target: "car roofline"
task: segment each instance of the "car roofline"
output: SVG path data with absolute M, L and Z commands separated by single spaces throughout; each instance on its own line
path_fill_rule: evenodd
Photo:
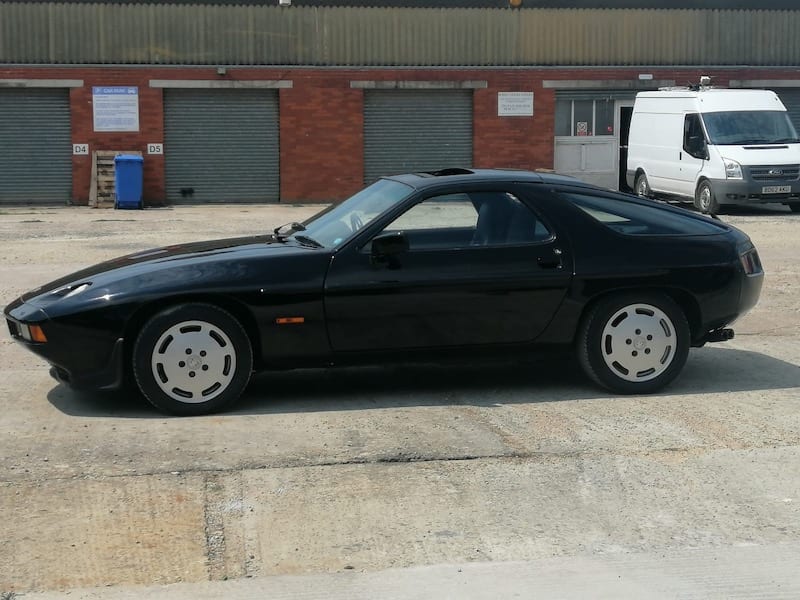
M 416 172 L 384 176 L 380 178 L 399 182 L 419 190 L 427 188 L 437 187 L 442 184 L 483 183 L 490 183 L 494 181 L 562 185 L 570 185 L 588 187 L 596 187 L 569 176 L 556 174 L 551 171 L 537 171 L 507 168 L 489 169 L 476 169 L 448 168 L 437 171 L 425 172 Z

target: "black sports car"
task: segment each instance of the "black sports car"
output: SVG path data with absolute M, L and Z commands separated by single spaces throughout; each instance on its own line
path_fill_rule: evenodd
M 11 335 L 52 364 L 55 377 L 78 389 L 114 389 L 134 380 L 145 397 L 161 410 L 179 414 L 201 414 L 226 408 L 243 392 L 254 370 L 435 358 L 455 354 L 500 353 L 512 357 L 533 349 L 573 348 L 589 377 L 615 393 L 649 393 L 672 381 L 683 367 L 690 347 L 731 338 L 734 332 L 726 327 L 757 303 L 764 277 L 756 249 L 744 233 L 722 222 L 668 205 L 600 189 L 563 176 L 521 171 L 449 169 L 384 178 L 302 223 L 291 223 L 263 236 L 176 245 L 132 254 L 80 271 L 25 294 L 4 309 Z

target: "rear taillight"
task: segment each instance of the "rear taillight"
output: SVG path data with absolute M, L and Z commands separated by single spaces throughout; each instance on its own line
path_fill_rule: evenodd
M 763 272 L 762 266 L 756 248 L 750 248 L 750 249 L 741 254 L 740 255 L 740 260 L 746 274 L 749 275 L 759 274 Z

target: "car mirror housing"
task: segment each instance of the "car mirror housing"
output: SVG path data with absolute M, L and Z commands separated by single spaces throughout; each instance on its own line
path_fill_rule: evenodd
M 391 233 L 385 233 L 378 236 L 372 240 L 372 256 L 390 256 L 402 253 L 408 251 L 409 247 L 408 240 L 404 232 L 395 232 Z
M 371 243 L 371 257 L 373 264 L 378 264 L 383 263 L 392 258 L 409 250 L 409 242 L 404 232 L 394 232 L 390 233 L 383 233 L 374 238 Z

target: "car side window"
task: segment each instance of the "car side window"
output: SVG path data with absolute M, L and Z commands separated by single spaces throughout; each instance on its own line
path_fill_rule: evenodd
M 385 228 L 384 232 L 403 232 L 409 240 L 409 250 L 436 249 L 445 249 L 486 246 L 491 247 L 533 243 L 549 239 L 552 235 L 550 231 L 524 203 L 511 193 L 498 191 L 480 191 L 436 196 L 428 198 L 413 206 Z
M 562 192 L 561 196 L 603 225 L 619 233 L 630 235 L 705 235 L 718 234 L 727 230 L 722 226 L 712 221 L 690 215 L 681 215 L 660 207 L 655 203 L 644 205 L 619 199 L 580 193 Z

